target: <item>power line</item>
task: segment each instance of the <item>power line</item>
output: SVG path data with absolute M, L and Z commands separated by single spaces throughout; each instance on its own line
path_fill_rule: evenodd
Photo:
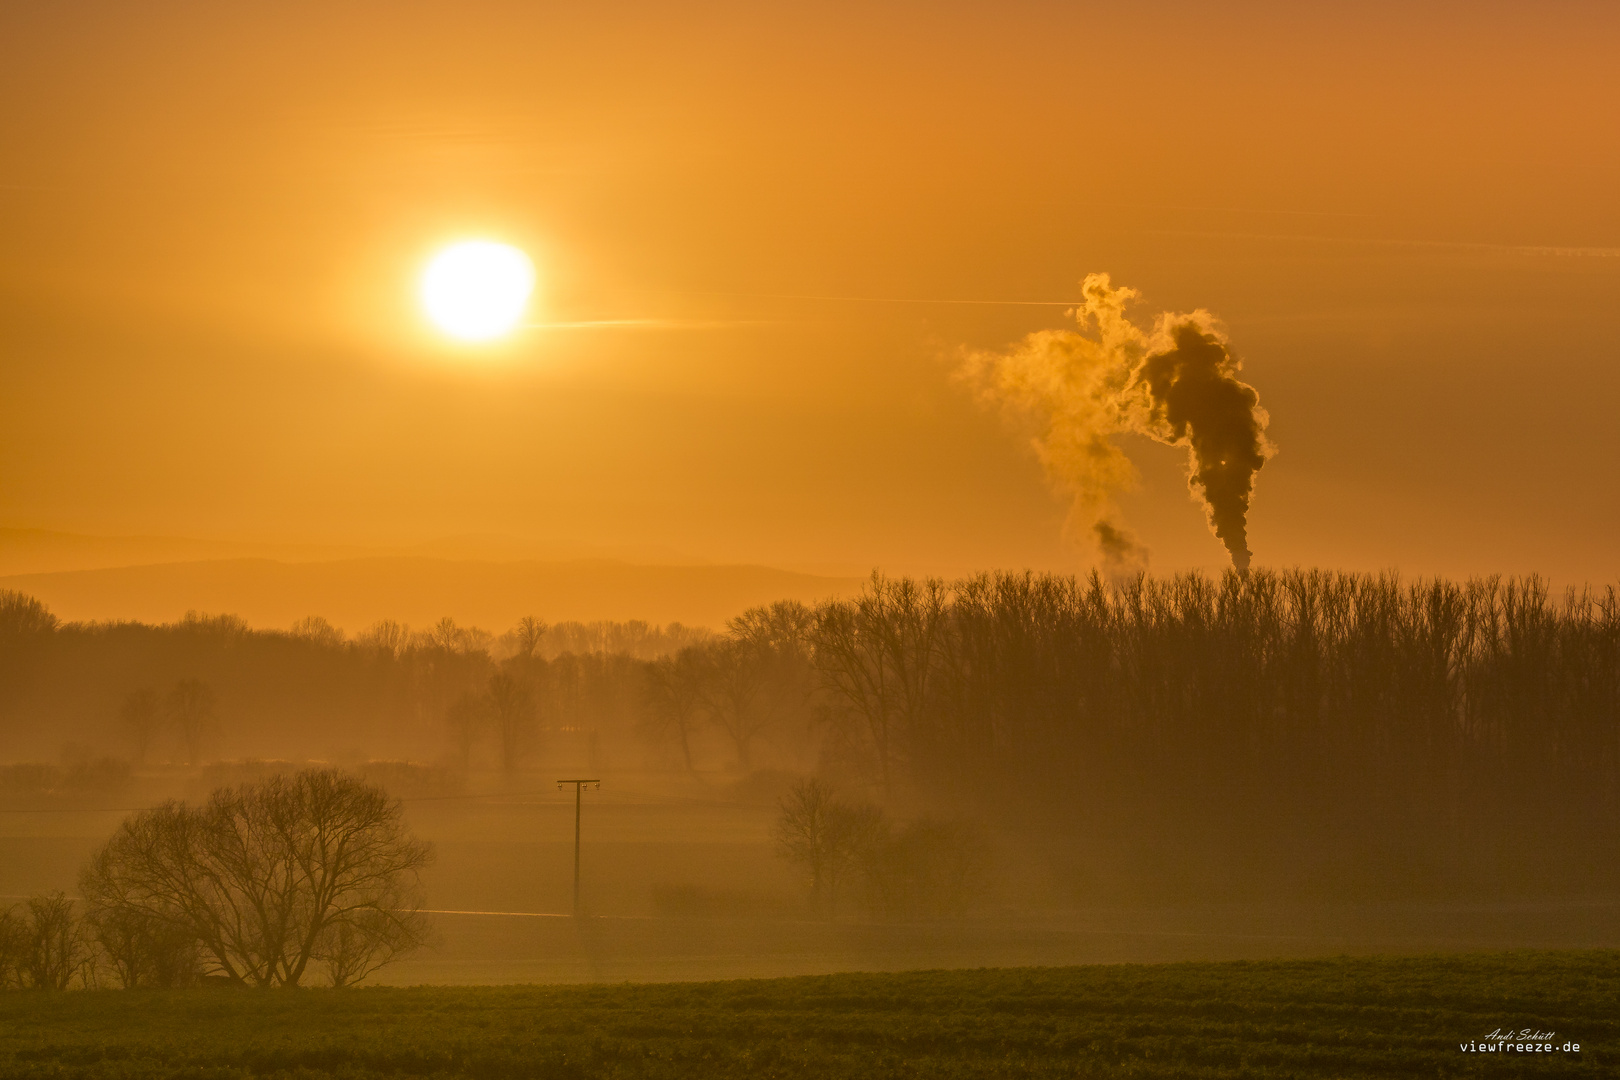
M 738 292 L 718 290 L 701 290 L 706 294 L 758 298 L 868 303 L 942 305 L 1078 307 L 1080 302 L 1072 300 L 1045 300 L 1041 301 L 951 298 L 920 298 L 774 293 Z

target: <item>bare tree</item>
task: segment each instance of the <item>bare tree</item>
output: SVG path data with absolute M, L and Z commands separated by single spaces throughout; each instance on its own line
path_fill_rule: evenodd
M 489 703 L 483 695 L 467 692 L 456 699 L 446 711 L 445 721 L 452 743 L 464 769 L 470 767 L 472 751 L 489 721 Z
M 298 620 L 292 624 L 289 633 L 292 637 L 308 641 L 323 648 L 335 648 L 342 645 L 345 640 L 343 632 L 334 626 L 323 616 L 311 615 Z
M 646 708 L 641 725 L 643 733 L 658 739 L 673 739 L 678 744 L 687 772 L 695 771 L 691 741 L 704 708 L 705 697 L 704 688 L 705 667 L 699 647 L 687 646 L 674 656 L 653 660 L 647 667 Z
M 797 601 L 779 601 L 769 605 L 753 608 L 728 623 L 728 637 L 745 644 L 753 663 L 761 670 L 760 686 L 755 708 L 762 713 L 779 745 L 783 739 L 797 745 L 801 757 L 810 752 L 817 718 L 817 682 L 813 658 L 814 611 Z
M 523 616 L 510 633 L 511 639 L 518 655 L 526 658 L 539 657 L 541 647 L 550 629 L 549 624 L 533 615 Z
M 804 867 L 809 877 L 813 907 L 829 916 L 836 913 L 839 887 L 852 869 L 884 838 L 885 826 L 882 811 L 869 803 L 852 804 L 839 800 L 830 786 L 813 777 L 794 786 L 780 804 L 780 812 L 773 832 L 779 853 Z
M 163 722 L 163 703 L 157 692 L 150 688 L 140 688 L 127 695 L 120 708 L 120 720 L 132 743 L 137 763 L 144 764 Z
M 76 977 L 83 977 L 92 955 L 89 938 L 74 909 L 74 902 L 60 892 L 30 898 L 26 907 L 27 915 L 23 927 L 20 972 L 30 988 L 45 990 L 66 990 Z
M 332 985 L 338 988 L 351 986 L 373 972 L 418 947 L 423 941 L 423 929 L 420 925 L 402 934 L 396 910 L 388 908 L 385 902 L 355 912 L 352 917 L 332 922 L 322 932 L 313 956 L 324 965 Z M 406 896 L 396 896 L 394 901 L 405 902 Z
M 444 616 L 433 626 L 424 632 L 426 641 L 429 646 L 452 652 L 461 651 L 465 643 L 465 631 L 457 625 L 452 617 Z
M 814 637 L 816 662 L 827 690 L 856 718 L 875 758 L 885 797 L 892 792 L 895 763 L 906 758 L 909 742 L 921 724 L 940 670 L 939 653 L 948 617 L 946 585 L 936 580 L 889 579 L 875 572 L 866 590 L 853 601 L 831 601 L 817 610 Z
M 215 696 L 208 684 L 199 679 L 191 678 L 178 681 L 168 695 L 166 704 L 169 717 L 180 736 L 189 764 L 196 764 L 200 759 L 202 744 L 216 723 Z
M 130 907 L 108 907 L 91 909 L 87 918 L 90 934 L 120 986 L 127 989 L 146 988 L 174 988 L 193 985 L 203 973 L 199 943 L 188 928 L 158 919 L 148 912 Z
M 0 990 L 20 988 L 24 985 L 24 960 L 27 950 L 27 927 L 25 922 L 16 912 L 14 908 L 0 909 Z
M 32 597 L 16 591 L 0 589 L 0 687 L 20 689 L 39 677 L 42 655 L 57 639 L 56 630 L 60 622 L 41 602 Z M 18 721 L 14 719 L 7 722 L 14 724 Z
M 410 646 L 411 632 L 408 626 L 393 620 L 381 620 L 359 634 L 356 639 L 358 645 L 398 658 L 403 655 Z
M 401 806 L 381 789 L 336 770 L 309 770 L 216 792 L 199 808 L 173 801 L 129 817 L 81 876 L 81 890 L 96 912 L 124 911 L 187 934 L 198 943 L 205 967 L 238 982 L 260 986 L 297 986 L 313 964 L 324 968 L 335 984 L 346 985 L 422 943 L 427 930 L 418 908 L 417 877 L 430 858 L 430 847 L 412 838 L 403 823 Z
M 42 602 L 21 592 L 10 590 L 0 590 L 0 639 L 23 639 L 45 635 L 55 630 L 59 621 Z
M 490 715 L 497 735 L 503 770 L 510 774 L 515 771 L 529 747 L 535 728 L 535 701 L 532 687 L 524 680 L 506 671 L 498 671 L 490 677 L 487 694 Z
M 489 632 L 477 627 L 461 627 L 450 616 L 444 616 L 432 627 L 420 635 L 420 641 L 428 647 L 455 654 L 471 654 L 487 651 L 493 637 Z
M 791 654 L 807 654 L 812 644 L 815 624 L 815 611 L 798 601 L 784 600 L 765 606 L 751 608 L 728 623 L 728 632 L 733 638 L 754 641 L 780 652 Z
M 756 642 L 745 639 L 723 639 L 703 646 L 704 676 L 699 684 L 709 719 L 731 740 L 740 767 L 746 769 L 751 765 L 753 740 L 768 726 L 772 717 L 763 696 L 769 669 L 769 654 Z

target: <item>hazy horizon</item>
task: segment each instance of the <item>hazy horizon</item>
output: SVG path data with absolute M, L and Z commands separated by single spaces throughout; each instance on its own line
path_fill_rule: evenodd
M 1030 334 L 1072 327 L 1081 278 L 1098 271 L 1141 293 L 1132 317 L 1207 309 L 1220 324 L 1268 416 L 1274 455 L 1257 477 L 1247 528 L 1259 563 L 1450 575 L 1539 572 L 1559 581 L 1612 581 L 1620 495 L 1608 471 L 1620 448 L 1607 403 L 1620 395 L 1612 308 L 1620 278 L 1619 158 L 1597 122 L 1620 106 L 1611 8 L 1476 7 L 1466 20 L 1396 4 L 1305 10 L 1260 2 L 1216 14 L 1178 2 L 1127 12 L 1019 4 L 976 10 L 682 8 L 641 0 L 608 10 L 542 11 L 499 1 L 457 9 L 305 6 L 228 9 L 10 6 L 1 17 L 4 171 L 0 178 L 1 525 L 111 536 L 192 536 L 246 543 L 395 549 L 446 536 L 502 534 L 571 550 L 673 553 L 683 560 L 847 573 L 957 573 L 994 567 L 1083 572 L 1096 560 L 1020 425 L 958 378 L 962 350 L 1008 350 Z M 426 257 L 451 238 L 484 235 L 525 248 L 539 277 L 525 326 L 490 345 L 454 345 L 427 324 L 413 292 Z M 1141 475 L 1116 501 L 1153 571 L 1220 567 L 1225 556 L 1187 490 L 1183 451 L 1128 432 L 1115 437 Z
M 281 629 L 311 615 L 323 618 L 350 635 L 385 619 L 425 627 L 444 617 L 500 632 L 528 614 L 555 622 L 640 621 L 720 628 L 749 608 L 785 599 L 811 603 L 859 592 L 872 573 L 960 580 L 987 572 L 1040 572 L 1036 567 L 925 566 L 898 570 L 883 566 L 726 564 L 656 549 L 595 549 L 503 535 L 457 536 L 393 546 L 298 544 L 167 536 L 98 536 L 37 529 L 0 528 L 0 588 L 36 597 L 63 621 L 172 623 L 193 612 L 239 616 L 254 628 Z M 1555 596 L 1570 588 L 1607 588 L 1617 582 L 1542 576 Z M 1411 583 L 1430 577 L 1384 566 L 1369 572 L 1395 573 Z M 1218 575 L 1227 568 L 1222 560 L 1188 569 Z M 1059 568 L 1058 572 L 1085 576 L 1088 568 Z

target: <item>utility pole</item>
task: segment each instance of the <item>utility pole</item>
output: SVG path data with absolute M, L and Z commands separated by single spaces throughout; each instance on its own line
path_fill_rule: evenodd
M 573 916 L 578 919 L 580 913 L 580 839 L 581 793 L 584 785 L 591 784 L 600 790 L 600 780 L 568 779 L 557 781 L 559 791 L 567 784 L 575 785 L 576 795 L 574 879 Z

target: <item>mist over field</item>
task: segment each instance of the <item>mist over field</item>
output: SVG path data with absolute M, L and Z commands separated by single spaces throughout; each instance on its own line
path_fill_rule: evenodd
M 333 765 L 401 799 L 406 824 L 435 848 L 419 894 L 435 943 L 379 971 L 382 981 L 476 982 L 725 977 L 877 968 L 1286 955 L 1471 947 L 1615 945 L 1616 885 L 1612 804 L 1620 693 L 1620 607 L 1612 588 L 1554 597 L 1536 580 L 1462 582 L 1257 570 L 1241 576 L 1114 579 L 997 575 L 947 582 L 875 577 L 846 599 L 753 607 L 721 627 L 523 620 L 499 634 L 446 619 L 419 629 L 384 620 L 352 636 L 313 616 L 284 631 L 254 630 L 238 617 L 194 615 L 170 624 L 61 622 L 36 600 L 10 591 L 1 605 L 0 892 L 18 898 L 74 888 L 84 863 L 134 809 Z M 818 791 L 817 812 L 854 814 L 866 839 L 807 863 L 783 822 Z M 581 794 L 581 913 L 572 915 L 574 794 L 557 780 L 600 780 Z

